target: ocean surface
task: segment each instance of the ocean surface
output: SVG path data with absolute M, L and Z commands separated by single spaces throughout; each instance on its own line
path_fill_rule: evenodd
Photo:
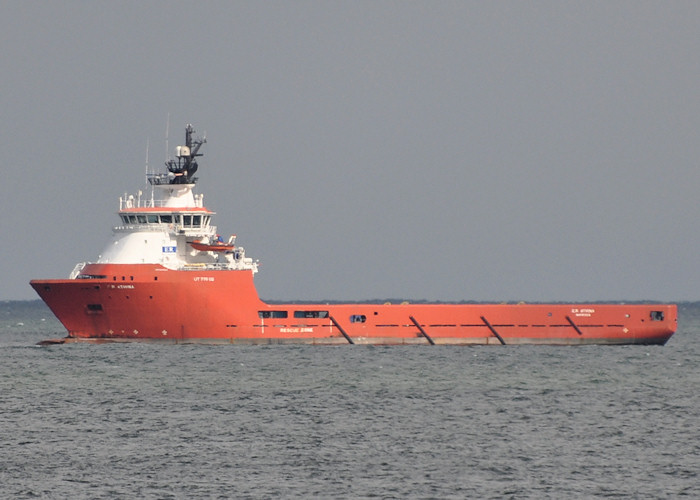
M 666 346 L 485 346 L 471 347 L 265 346 L 124 344 L 35 346 L 42 339 L 65 336 L 61 326 L 41 302 L 0 302 L 0 498 L 499 498 L 700 498 L 700 304 L 681 304 L 678 331 Z

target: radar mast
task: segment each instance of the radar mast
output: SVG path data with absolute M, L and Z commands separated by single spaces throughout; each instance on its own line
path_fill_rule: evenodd
M 191 124 L 188 124 L 185 131 L 185 146 L 176 146 L 176 157 L 165 162 L 165 164 L 168 170 L 167 179 L 163 178 L 167 176 L 149 176 L 149 183 L 154 184 L 195 184 L 197 179 L 194 175 L 199 167 L 196 158 L 204 155 L 198 152 L 202 145 L 207 142 L 205 137 L 194 137 L 195 131 Z

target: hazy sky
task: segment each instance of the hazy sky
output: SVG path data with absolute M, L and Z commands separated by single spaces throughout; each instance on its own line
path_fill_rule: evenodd
M 262 261 L 256 284 L 263 299 L 358 299 L 389 298 L 448 300 L 700 300 L 699 230 L 700 148 L 700 2 L 469 2 L 465 1 L 233 2 L 8 1 L 0 9 L 0 72 L 2 169 L 2 247 L 0 300 L 37 298 L 27 283 L 32 278 L 66 277 L 77 262 L 96 259 L 111 237 L 120 195 L 145 189 L 146 143 L 151 167 L 159 168 L 166 158 L 165 129 L 170 115 L 170 149 L 182 141 L 186 122 L 207 136 L 197 185 L 222 234 L 237 234 L 248 255 Z

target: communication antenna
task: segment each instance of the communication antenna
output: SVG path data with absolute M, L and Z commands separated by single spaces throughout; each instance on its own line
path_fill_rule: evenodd
M 148 177 L 149 171 L 149 145 L 150 139 L 151 138 L 147 137 L 146 154 L 146 160 L 145 164 L 146 174 L 146 178 Z
M 146 156 L 146 163 L 145 167 L 146 171 L 146 179 L 147 185 L 149 182 L 149 153 L 150 139 L 151 138 L 147 137 Z M 150 206 L 153 207 L 154 205 L 154 187 L 152 183 L 151 186 L 151 202 Z
M 166 147 L 166 161 L 170 160 L 169 153 L 169 125 L 170 113 L 167 114 L 166 129 L 165 145 Z

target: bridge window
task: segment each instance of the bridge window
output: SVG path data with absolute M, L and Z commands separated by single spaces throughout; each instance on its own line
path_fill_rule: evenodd
M 160 217 L 160 221 L 163 223 L 168 223 L 166 224 L 172 223 L 172 216 L 170 215 L 161 215 Z
M 159 221 L 158 215 L 154 215 L 150 214 L 147 217 L 148 223 L 158 223 Z
M 201 216 L 199 215 L 196 215 L 192 216 L 192 225 L 196 227 L 202 226 L 201 225 Z

